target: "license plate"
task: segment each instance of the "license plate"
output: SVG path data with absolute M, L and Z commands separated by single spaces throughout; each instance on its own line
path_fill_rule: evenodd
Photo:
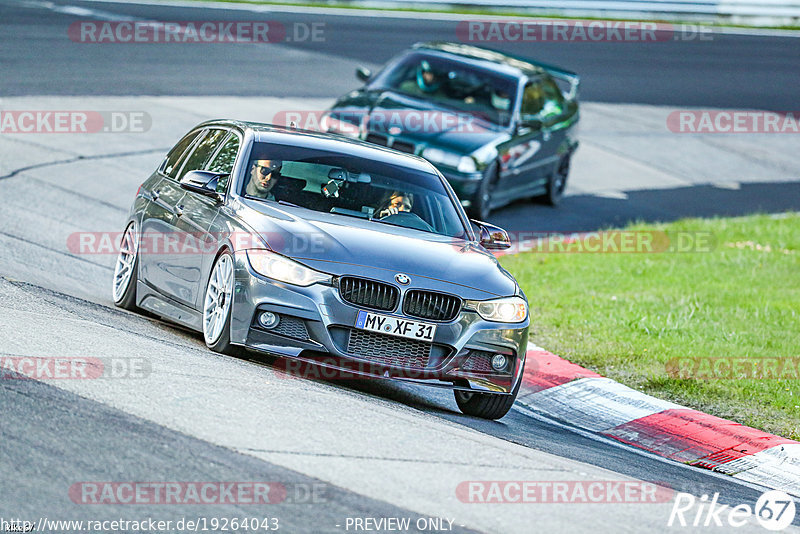
M 428 323 L 374 313 L 365 311 L 359 311 L 356 322 L 355 327 L 360 329 L 424 341 L 432 341 L 437 327 L 437 325 Z

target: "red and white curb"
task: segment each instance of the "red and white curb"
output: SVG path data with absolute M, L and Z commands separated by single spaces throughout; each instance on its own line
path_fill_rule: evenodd
M 570 362 L 537 347 L 528 351 L 526 367 L 518 399 L 522 405 L 578 428 L 605 436 L 664 457 L 694 466 L 710 469 L 747 481 L 800 496 L 800 443 L 649 396 Z

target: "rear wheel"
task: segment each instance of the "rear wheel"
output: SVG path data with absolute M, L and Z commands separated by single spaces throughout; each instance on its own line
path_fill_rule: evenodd
M 120 249 L 115 267 L 113 282 L 112 293 L 114 304 L 119 307 L 131 311 L 137 310 L 136 301 L 136 290 L 138 266 L 138 249 L 134 234 L 134 225 L 132 222 L 126 229 L 123 235 L 120 245 Z
M 475 393 L 466 391 L 454 390 L 454 394 L 456 402 L 463 414 L 491 420 L 499 419 L 506 415 L 513 405 L 517 397 L 522 380 L 520 379 L 510 395 L 505 395 L 486 393 Z
M 566 154 L 560 161 L 557 168 L 550 177 L 548 181 L 546 194 L 542 198 L 544 202 L 552 206 L 556 206 L 560 204 L 565 190 L 570 167 L 571 154 Z
M 237 354 L 240 350 L 230 342 L 230 323 L 231 319 L 234 282 L 234 264 L 232 255 L 226 251 L 218 257 L 211 272 L 205 294 L 203 312 L 203 332 L 206 345 L 215 352 L 231 355 Z

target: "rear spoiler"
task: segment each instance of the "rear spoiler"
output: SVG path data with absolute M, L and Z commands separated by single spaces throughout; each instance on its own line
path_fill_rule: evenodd
M 566 81 L 570 84 L 570 88 L 568 92 L 564 93 L 565 98 L 571 101 L 576 100 L 580 83 L 580 77 L 576 74 L 568 71 L 564 71 L 559 69 L 555 70 L 545 69 L 552 77 Z
M 563 94 L 569 100 L 575 100 L 578 95 L 578 91 L 580 83 L 580 77 L 577 73 L 549 64 L 537 61 L 530 58 L 507 53 L 497 50 L 491 50 L 493 51 L 533 65 L 543 69 L 554 78 L 567 82 L 570 86 L 570 90 Z

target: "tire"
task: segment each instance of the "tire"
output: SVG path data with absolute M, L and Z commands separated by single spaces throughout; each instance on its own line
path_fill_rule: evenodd
M 456 402 L 461 412 L 467 415 L 492 420 L 496 420 L 505 416 L 512 407 L 517 397 L 522 381 L 521 375 L 519 381 L 510 395 L 503 395 L 487 393 L 475 393 L 457 390 L 453 390 Z
M 484 222 L 489 216 L 491 212 L 490 206 L 492 194 L 496 185 L 498 177 L 498 170 L 497 163 L 493 162 L 487 169 L 479 185 L 478 189 L 472 198 L 468 213 L 470 217 Z
M 130 311 L 137 311 L 136 300 L 136 289 L 138 277 L 138 249 L 134 233 L 134 223 L 130 223 L 123 234 L 112 283 L 112 296 L 115 306 Z
M 230 343 L 230 328 L 233 305 L 233 292 L 235 281 L 233 256 L 226 250 L 217 257 L 211 271 L 207 285 L 203 302 L 203 315 L 202 322 L 204 339 L 208 348 L 215 352 L 228 355 L 237 355 L 241 352 L 240 348 Z
M 540 198 L 547 204 L 554 207 L 560 204 L 565 190 L 570 167 L 571 154 L 567 154 L 560 161 L 556 170 L 551 175 L 548 181 L 546 194 Z

